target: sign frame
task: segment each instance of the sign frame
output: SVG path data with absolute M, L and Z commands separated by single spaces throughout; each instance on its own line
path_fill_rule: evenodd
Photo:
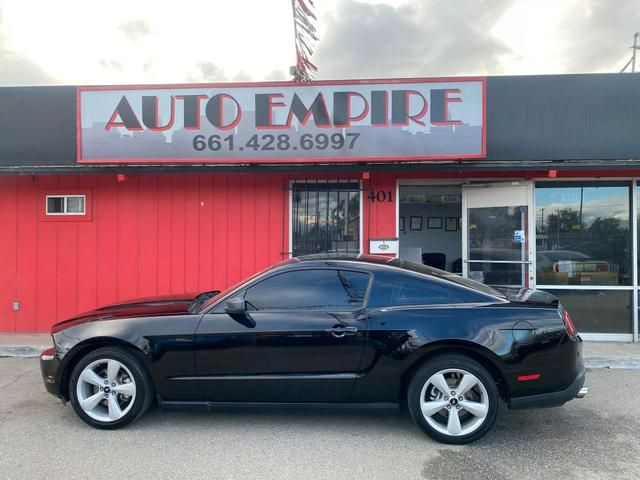
M 388 238 L 369 238 L 369 253 L 376 255 L 393 255 L 397 257 L 399 254 L 399 238 L 395 237 Z
M 290 164 L 327 163 L 336 164 L 345 163 L 423 161 L 444 161 L 482 159 L 486 158 L 486 126 L 487 108 L 486 77 L 475 76 L 471 77 L 445 77 L 339 80 L 314 81 L 311 85 L 324 86 L 393 84 L 422 83 L 452 83 L 479 82 L 481 86 L 482 125 L 481 130 L 481 152 L 471 154 L 460 154 L 405 156 L 338 157 L 329 155 L 325 157 L 317 157 L 253 158 L 179 158 L 106 158 L 102 159 L 82 158 L 82 133 L 81 100 L 82 92 L 105 91 L 148 90 L 184 89 L 191 88 L 196 89 L 217 88 L 300 87 L 304 84 L 290 81 L 207 83 L 118 85 L 79 86 L 76 90 L 76 120 L 77 150 L 76 163 L 81 164 L 118 164 L 122 165 L 143 164 L 181 164 L 204 165 Z

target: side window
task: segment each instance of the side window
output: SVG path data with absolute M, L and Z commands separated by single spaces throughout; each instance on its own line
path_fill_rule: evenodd
M 339 270 L 299 270 L 280 274 L 269 278 L 248 289 L 245 296 L 248 306 L 257 310 L 272 309 L 304 309 L 315 310 L 331 309 L 354 310 L 363 306 L 370 275 L 364 273 Z
M 400 305 L 443 304 L 455 302 L 455 295 L 450 289 L 436 285 L 431 282 L 411 279 L 403 279 L 393 290 L 391 296 L 391 305 Z
M 483 302 L 488 300 L 481 294 L 463 290 L 456 286 L 442 285 L 433 281 L 405 276 L 376 275 L 369 302 L 369 308 L 377 308 L 398 305 L 438 305 L 452 303 L 462 303 Z

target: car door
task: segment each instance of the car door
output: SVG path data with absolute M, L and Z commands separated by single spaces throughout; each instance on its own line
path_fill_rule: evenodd
M 366 272 L 341 270 L 336 268 L 306 268 L 277 273 L 259 280 L 232 296 L 244 298 L 247 309 L 246 315 L 228 314 L 224 305 L 216 305 L 211 313 L 205 314 L 196 332 L 196 368 L 199 385 L 206 400 L 216 402 L 348 402 L 358 372 L 363 345 L 366 337 L 366 318 L 364 302 L 370 278 Z

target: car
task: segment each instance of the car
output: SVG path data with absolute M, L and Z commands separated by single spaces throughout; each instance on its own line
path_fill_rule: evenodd
M 462 444 L 478 440 L 493 426 L 501 400 L 511 409 L 558 406 L 587 393 L 580 338 L 566 309 L 549 293 L 531 290 L 504 293 L 454 274 L 391 257 L 367 255 L 352 257 L 319 255 L 288 259 L 222 292 L 143 299 L 104 307 L 52 326 L 53 347 L 41 353 L 40 364 L 46 390 L 69 403 L 83 422 L 101 429 L 121 428 L 143 415 L 153 402 L 164 408 L 285 405 L 298 406 L 395 408 L 405 404 L 413 420 L 426 434 L 443 443 Z
M 596 283 L 600 285 L 619 285 L 619 275 L 614 270 L 609 262 L 592 258 L 585 253 L 569 250 L 538 250 L 536 254 L 536 268 L 538 277 L 546 284 L 571 284 L 575 285 Z

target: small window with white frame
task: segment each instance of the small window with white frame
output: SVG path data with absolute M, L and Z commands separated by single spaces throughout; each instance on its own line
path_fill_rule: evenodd
M 85 215 L 86 211 L 86 195 L 46 195 L 46 215 Z

